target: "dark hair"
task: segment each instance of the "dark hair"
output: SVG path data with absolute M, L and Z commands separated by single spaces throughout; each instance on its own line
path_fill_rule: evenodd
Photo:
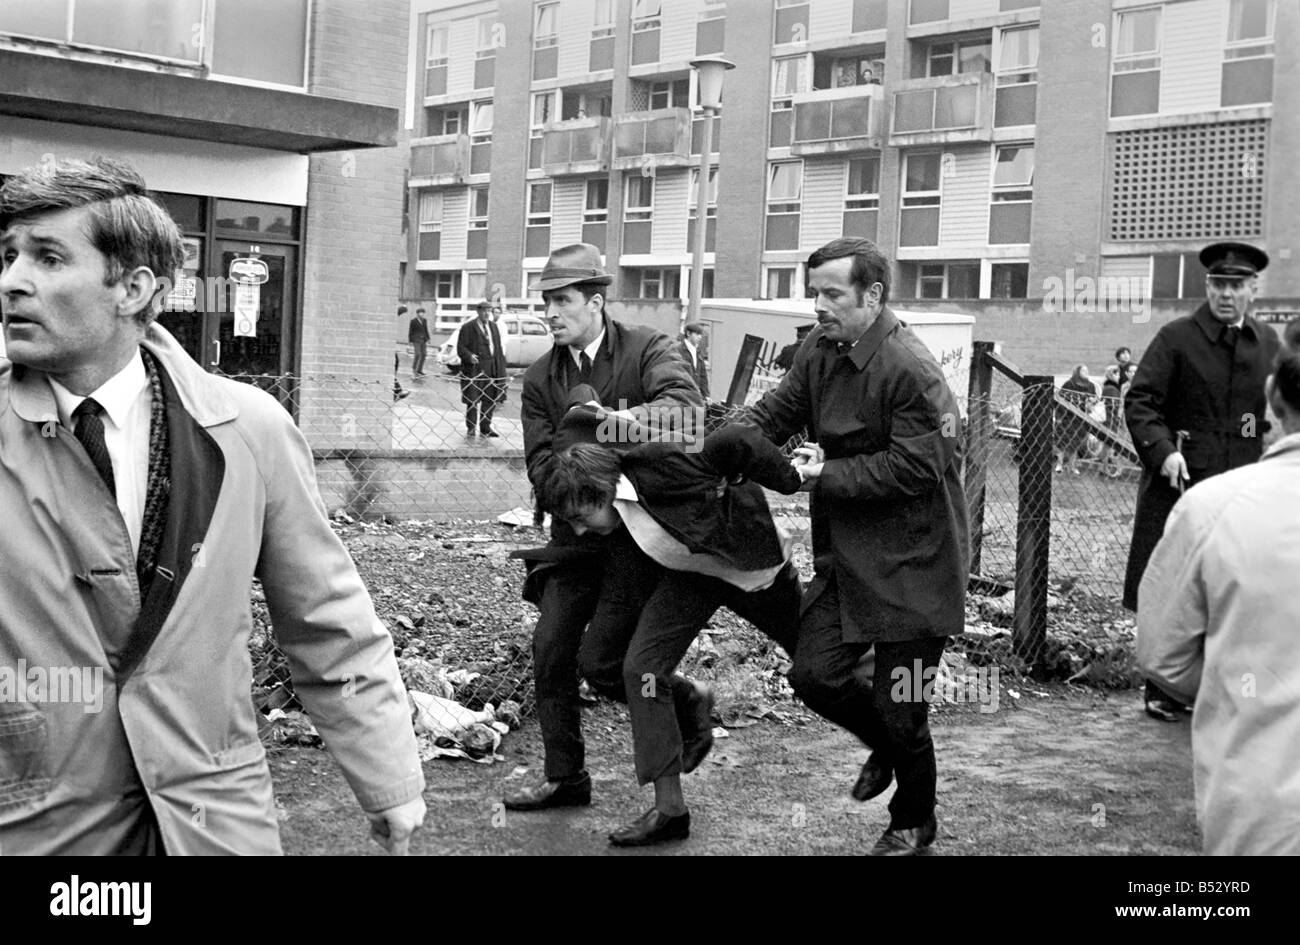
M 1300 413 L 1300 348 L 1288 348 L 1280 351 L 1274 373 L 1274 392 L 1293 411 Z
M 1114 354 L 1116 361 L 1119 361 L 1121 355 L 1127 353 L 1131 357 L 1132 353 L 1130 348 L 1126 346 L 1122 346 L 1117 348 Z
M 416 315 L 427 312 L 426 311 L 426 309 L 422 307 L 418 307 L 416 310 Z
M 1300 317 L 1287 323 L 1283 329 L 1282 338 L 1282 351 L 1292 350 L 1290 351 L 1300 350 Z
M 397 313 L 399 316 L 407 313 L 409 307 L 402 305 L 397 308 Z
M 683 331 L 684 334 L 688 334 L 693 333 L 703 335 L 705 331 L 704 326 L 698 322 L 689 322 L 684 326 Z
M 563 517 L 579 508 L 603 506 L 612 502 L 620 475 L 621 462 L 618 454 L 606 447 L 596 444 L 580 443 L 569 447 L 556 454 L 544 490 L 546 505 L 553 513 Z
M 115 285 L 140 266 L 150 269 L 156 278 L 171 280 L 183 261 L 181 232 L 166 210 L 149 196 L 143 176 L 127 162 L 97 156 L 88 161 L 70 159 L 46 162 L 26 168 L 0 186 L 0 231 L 9 228 L 13 223 L 68 209 L 87 208 L 89 219 L 88 241 L 105 257 L 105 285 Z M 146 324 L 155 316 L 152 303 L 137 313 L 137 320 Z M 161 296 L 165 286 L 159 285 L 155 298 Z
M 891 262 L 873 242 L 864 238 L 843 237 L 829 242 L 813 253 L 808 259 L 807 268 L 808 273 L 830 261 L 842 258 L 853 258 L 850 282 L 863 295 L 873 283 L 879 282 L 882 286 L 881 304 L 888 302 L 891 282 Z
M 590 282 L 576 283 L 556 289 L 545 290 L 541 293 L 544 302 L 548 295 L 571 288 L 580 291 L 585 301 L 590 301 L 593 296 L 599 293 L 602 297 L 602 315 L 605 311 L 605 303 L 608 299 L 608 293 L 609 285 L 603 283 Z

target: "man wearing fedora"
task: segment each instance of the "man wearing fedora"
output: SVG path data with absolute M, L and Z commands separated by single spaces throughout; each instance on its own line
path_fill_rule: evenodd
M 612 278 L 603 267 L 599 249 L 589 244 L 573 244 L 552 252 L 535 288 L 541 290 L 554 343 L 551 354 L 538 360 L 525 372 L 521 409 L 527 472 L 539 502 L 545 503 L 545 486 L 552 472 L 555 435 L 571 402 L 570 391 L 584 384 L 579 400 L 598 399 L 601 404 L 628 412 L 632 418 L 655 429 L 670 427 L 689 434 L 697 417 L 702 427 L 703 401 L 687 366 L 673 352 L 670 337 L 650 327 L 625 325 L 609 317 L 604 306 Z M 506 795 L 505 806 L 514 811 L 590 804 L 591 782 L 585 766 L 578 688 L 578 651 L 583 632 L 599 601 L 606 537 L 591 532 L 580 536 L 557 515 L 543 559 L 530 561 L 523 597 L 540 606 L 533 647 L 536 698 L 545 754 L 544 781 Z
M 1268 255 L 1257 247 L 1241 242 L 1218 242 L 1205 247 L 1198 256 L 1206 271 L 1207 300 L 1192 313 L 1162 326 L 1140 361 L 1125 402 L 1125 419 L 1143 467 L 1124 588 L 1124 607 L 1139 610 L 1139 589 L 1147 563 L 1164 530 L 1166 519 L 1184 490 L 1225 471 L 1257 462 L 1262 452 L 1262 436 L 1267 430 L 1265 387 L 1280 345 L 1276 333 L 1249 314 L 1258 290 L 1258 273 L 1268 265 Z M 1163 721 L 1177 721 L 1187 707 L 1148 680 L 1145 695 L 1146 714 Z
M 460 360 L 462 400 L 466 408 L 466 435 L 471 438 L 477 434 L 491 439 L 500 436 L 492 427 L 493 414 L 497 406 L 504 401 L 508 384 L 507 364 L 499 329 L 492 318 L 493 306 L 490 301 L 482 300 L 477 305 L 476 318 L 464 324 L 458 334 L 457 352 Z

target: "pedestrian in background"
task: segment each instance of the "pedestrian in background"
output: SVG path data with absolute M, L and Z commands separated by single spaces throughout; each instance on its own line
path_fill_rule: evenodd
M 1080 452 L 1085 448 L 1088 441 L 1088 423 L 1071 411 L 1058 406 L 1056 412 L 1055 440 L 1056 458 L 1055 472 L 1059 473 L 1066 469 L 1073 475 L 1079 475 L 1078 462 Z M 1071 376 L 1061 387 L 1062 398 L 1068 403 L 1089 416 L 1097 396 L 1097 388 L 1090 378 L 1086 365 L 1080 364 L 1074 368 Z
M 1140 362 L 1124 404 L 1126 421 L 1142 466 L 1122 604 L 1131 611 L 1140 608 L 1139 590 L 1148 560 L 1164 530 L 1166 519 L 1185 489 L 1194 488 L 1211 477 L 1258 460 L 1267 426 L 1264 382 L 1273 367 L 1280 342 L 1276 333 L 1250 315 L 1258 288 L 1258 273 L 1268 265 L 1268 256 L 1254 245 L 1223 241 L 1205 247 L 1198 256 L 1206 272 L 1207 300 L 1190 315 L 1179 317 L 1161 327 Z M 1177 721 L 1186 705 L 1149 680 L 1145 693 L 1146 714 L 1163 721 Z
M 466 437 L 480 436 L 494 438 L 500 435 L 491 427 L 495 408 L 504 400 L 508 382 L 506 360 L 499 329 L 493 318 L 493 304 L 485 299 L 476 305 L 476 318 L 462 325 L 458 333 L 457 352 L 460 361 L 462 400 L 466 408 Z
M 412 345 L 413 361 L 412 369 L 414 377 L 425 376 L 424 368 L 427 352 L 427 344 L 431 336 L 424 308 L 417 308 L 414 316 L 410 321 L 408 329 L 408 342 Z
M 707 401 L 710 395 L 708 371 L 710 362 L 703 356 L 702 345 L 704 334 L 704 327 L 695 321 L 685 325 L 682 339 L 675 345 L 674 350 L 687 364 L 702 396 Z

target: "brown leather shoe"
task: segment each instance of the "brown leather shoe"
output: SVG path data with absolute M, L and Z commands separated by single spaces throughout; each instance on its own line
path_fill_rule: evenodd
M 689 836 L 690 818 L 689 811 L 674 816 L 661 813 L 657 808 L 653 808 L 635 821 L 609 834 L 609 840 L 612 845 L 622 847 L 645 846 L 673 840 L 685 839 Z
M 702 683 L 692 681 L 694 691 L 689 708 L 695 727 L 693 734 L 683 738 L 682 761 L 682 773 L 690 773 L 700 765 L 714 744 L 712 712 L 715 704 L 715 698 L 712 688 Z
M 852 789 L 851 795 L 855 800 L 864 801 L 874 798 L 884 792 L 892 782 L 893 776 L 892 767 L 877 760 L 877 754 L 873 752 L 862 767 L 859 777 Z
M 532 811 L 552 808 L 586 806 L 591 804 L 591 780 L 589 774 L 585 771 L 573 779 L 556 781 L 546 780 L 538 784 L 523 788 L 503 798 L 504 807 L 509 810 L 520 811 Z
M 917 827 L 886 830 L 868 854 L 872 856 L 909 856 L 924 855 L 931 848 L 937 833 L 937 821 L 932 814 L 925 823 Z

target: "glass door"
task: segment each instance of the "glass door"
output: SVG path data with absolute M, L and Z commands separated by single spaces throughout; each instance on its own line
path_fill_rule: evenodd
M 285 384 L 293 362 L 293 335 L 296 311 L 296 247 L 217 240 L 215 253 L 218 273 L 226 280 L 225 304 L 208 319 L 211 344 L 209 369 L 250 382 L 284 397 L 290 393 Z

